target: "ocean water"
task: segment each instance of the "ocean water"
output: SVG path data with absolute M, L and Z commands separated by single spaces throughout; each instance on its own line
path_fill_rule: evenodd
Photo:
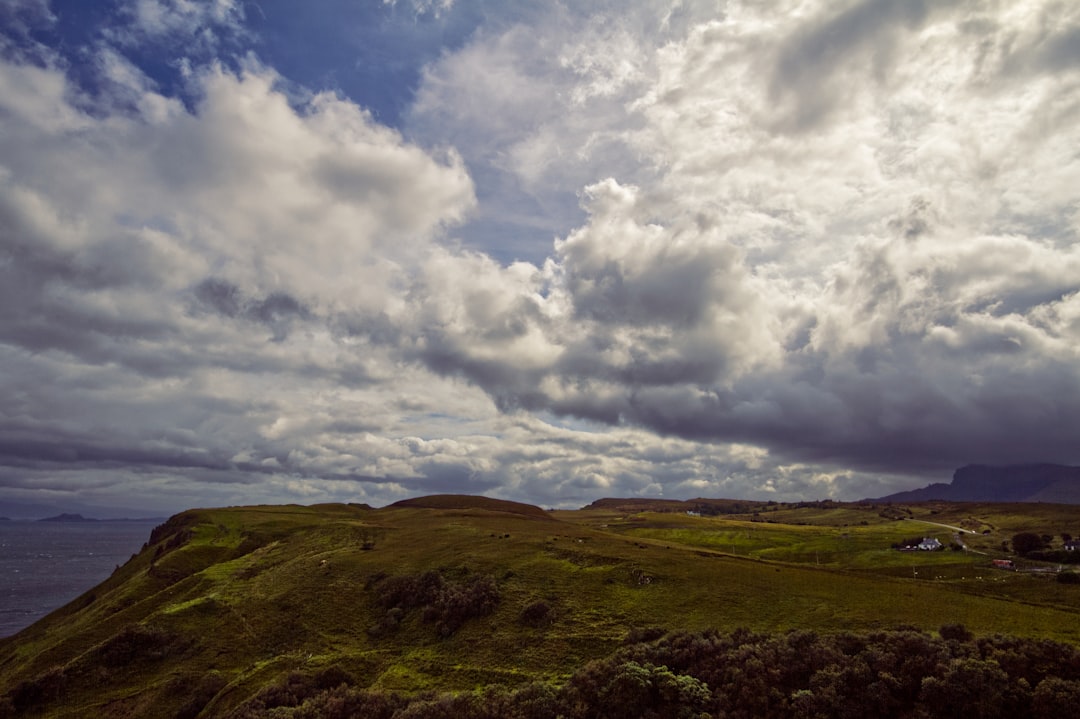
M 65 523 L 20 521 L 0 521 L 0 637 L 12 635 L 100 583 L 141 548 L 158 521 Z

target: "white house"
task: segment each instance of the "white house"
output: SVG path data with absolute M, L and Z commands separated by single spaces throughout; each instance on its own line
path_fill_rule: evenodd
M 923 538 L 918 546 L 918 550 L 929 551 L 939 550 L 943 546 L 937 538 Z

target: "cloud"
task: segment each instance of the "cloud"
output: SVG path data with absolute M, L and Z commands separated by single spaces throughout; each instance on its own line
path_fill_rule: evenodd
M 415 16 L 430 15 L 438 17 L 444 13 L 449 12 L 453 7 L 455 0 L 408 0 L 408 2 L 401 3 L 409 6 Z M 399 0 L 383 0 L 384 5 L 394 8 L 399 4 Z
M 136 84 L 126 89 L 132 112 L 104 97 L 97 113 L 85 112 L 68 100 L 75 93 L 59 70 L 8 63 L 0 69 L 0 85 L 18 90 L 5 95 L 0 204 L 1 344 L 4 353 L 5 463 L 28 471 L 83 472 L 95 467 L 136 467 L 190 477 L 253 473 L 311 476 L 335 470 L 319 456 L 302 452 L 293 426 L 315 433 L 343 417 L 285 421 L 295 411 L 310 416 L 319 393 L 331 393 L 346 410 L 351 386 L 360 392 L 380 376 L 387 381 L 386 397 L 398 393 L 392 359 L 330 329 L 342 316 L 378 317 L 392 311 L 413 259 L 443 228 L 461 221 L 474 204 L 472 183 L 452 151 L 434 157 L 387 128 L 375 125 L 361 109 L 332 95 L 316 95 L 296 109 L 276 90 L 274 73 L 255 65 L 239 76 L 212 65 L 196 76 L 201 99 L 194 111 Z
M 1076 336 L 1071 313 L 1077 291 L 1077 217 L 1072 188 L 1077 167 L 1066 148 L 1079 138 L 1063 114 L 1078 95 L 1070 64 L 1040 60 L 1070 42 L 1077 18 L 1036 3 L 1005 17 L 989 6 L 933 7 L 873 0 L 841 8 L 811 5 L 789 14 L 732 6 L 725 17 L 696 23 L 643 59 L 639 56 L 657 37 L 626 30 L 623 43 L 603 45 L 603 63 L 525 64 L 541 41 L 514 28 L 497 37 L 484 37 L 431 72 L 418 111 L 434 116 L 439 107 L 477 119 L 455 93 L 455 62 L 493 69 L 532 67 L 522 93 L 483 83 L 487 107 L 530 100 L 532 89 L 554 98 L 550 105 L 490 133 L 501 149 L 558 137 L 559 147 L 588 148 L 593 134 L 614 128 L 621 154 L 639 158 L 632 187 L 614 176 L 587 186 L 584 224 L 569 230 L 531 286 L 508 285 L 497 306 L 509 308 L 498 324 L 519 328 L 513 343 L 529 337 L 531 364 L 494 360 L 506 338 L 469 335 L 468 342 L 439 325 L 439 354 L 424 358 L 438 372 L 458 371 L 509 409 L 541 410 L 697 440 L 761 444 L 777 456 L 882 471 L 889 467 L 915 472 L 973 461 L 1077 460 L 1064 430 L 1077 415 Z M 567 171 L 605 173 L 604 157 L 580 148 L 576 155 L 549 151 L 540 163 L 500 166 L 539 195 L 561 185 Z M 1027 37 L 1022 66 L 1039 68 L 1038 88 L 988 82 L 980 68 L 987 47 L 1005 46 L 1011 37 Z M 587 23 L 561 40 L 560 57 L 591 57 L 599 37 Z M 573 102 L 592 122 L 584 123 L 568 109 Z M 602 96 L 609 111 L 588 103 Z
M 382 125 L 360 105 L 336 93 L 307 91 L 249 55 L 217 61 L 189 57 L 179 94 L 145 71 L 138 58 L 160 37 L 166 56 L 208 27 L 220 41 L 245 19 L 234 4 L 133 3 L 125 33 L 92 45 L 89 89 L 55 56 L 33 64 L 13 55 L 0 64 L 0 384 L 0 484 L 7 492 L 78 492 L 97 501 L 143 493 L 176 504 L 345 499 L 380 503 L 420 492 L 475 491 L 564 506 L 612 495 L 721 496 L 787 499 L 866 496 L 941 478 L 965 462 L 1080 461 L 1070 430 L 1080 419 L 1080 217 L 1076 208 L 1079 84 L 1070 49 L 1080 15 L 1049 3 L 917 5 L 870 0 L 862 3 L 730 4 L 721 14 L 709 3 L 619 8 L 555 5 L 486 25 L 427 66 L 402 130 Z
M 56 17 L 50 8 L 48 0 L 9 0 L 0 6 L 0 23 L 13 35 L 25 40 L 32 28 L 48 26 L 56 22 Z
M 824 14 L 800 26 L 782 41 L 770 82 L 770 98 L 781 106 L 780 127 L 787 130 L 806 130 L 818 125 L 841 103 L 850 107 L 850 97 L 845 97 L 847 90 L 859 87 L 858 74 L 870 70 L 873 83 L 887 85 L 895 72 L 896 54 L 903 35 L 921 29 L 930 18 L 932 11 L 940 12 L 953 3 L 934 3 L 930 5 L 920 1 L 862 0 L 834 14 Z
M 129 25 L 113 35 L 129 44 L 168 41 L 179 43 L 197 43 L 204 49 L 212 49 L 231 36 L 244 34 L 244 5 L 234 0 L 126 0 L 122 11 L 129 21 Z

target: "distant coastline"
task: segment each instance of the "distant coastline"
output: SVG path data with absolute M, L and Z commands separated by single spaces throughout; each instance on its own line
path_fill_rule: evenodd
M 162 517 L 124 518 L 106 519 L 89 518 L 80 514 L 70 513 L 63 513 L 54 516 L 37 520 L 39 522 L 70 523 L 86 523 L 109 522 L 161 522 L 166 519 Z

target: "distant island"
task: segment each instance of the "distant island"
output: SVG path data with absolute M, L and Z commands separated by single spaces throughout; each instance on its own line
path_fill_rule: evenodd
M 955 470 L 951 484 L 935 483 L 923 488 L 891 494 L 871 501 L 914 502 L 938 500 L 958 502 L 1040 502 L 1066 504 L 1080 504 L 1080 467 L 1051 464 L 1029 464 L 1004 466 L 968 465 Z
M 37 521 L 44 522 L 72 523 L 91 522 L 96 522 L 100 520 L 85 517 L 80 514 L 63 513 L 55 516 L 41 519 Z
M 40 522 L 71 523 L 86 523 L 109 522 L 161 522 L 166 519 L 162 517 L 128 518 L 102 519 L 84 517 L 82 514 L 71 513 L 63 513 L 55 516 L 36 520 Z

